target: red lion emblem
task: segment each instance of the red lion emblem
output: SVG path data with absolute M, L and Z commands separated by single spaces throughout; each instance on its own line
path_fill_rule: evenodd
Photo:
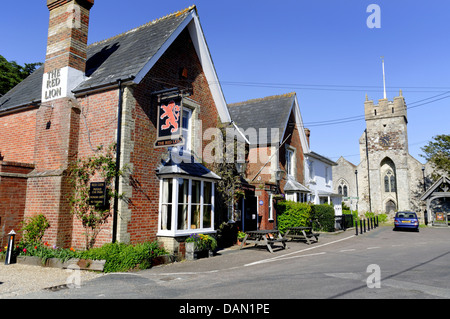
M 180 106 L 176 105 L 174 101 L 171 101 L 167 106 L 165 105 L 161 105 L 161 108 L 164 112 L 160 117 L 161 120 L 167 118 L 165 122 L 161 127 L 162 131 L 163 130 L 169 129 L 172 125 L 171 133 L 175 133 L 178 129 L 179 127 L 178 122 L 180 114 Z

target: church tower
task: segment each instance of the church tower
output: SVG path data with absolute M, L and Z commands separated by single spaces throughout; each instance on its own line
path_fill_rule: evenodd
M 410 198 L 408 168 L 409 153 L 408 149 L 407 118 L 407 107 L 401 91 L 399 96 L 392 101 L 385 99 L 380 99 L 376 105 L 366 97 L 365 108 L 366 129 L 360 139 L 361 167 L 361 184 L 363 188 L 362 194 L 367 205 L 365 209 L 380 213 L 388 213 L 393 211 L 410 209 Z

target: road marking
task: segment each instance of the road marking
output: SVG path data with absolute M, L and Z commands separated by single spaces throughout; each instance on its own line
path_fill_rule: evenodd
M 295 252 L 290 253 L 283 255 L 271 258 L 264 259 L 259 261 L 243 265 L 246 267 L 260 264 L 267 263 L 280 260 L 281 259 L 287 259 L 286 257 L 288 256 L 295 255 L 311 250 L 327 246 L 336 243 L 350 239 L 355 237 L 355 235 L 353 235 L 348 237 L 334 241 L 320 245 L 308 248 Z
M 441 288 L 420 284 L 410 282 L 400 281 L 391 279 L 381 280 L 382 287 L 385 286 L 402 289 L 419 291 L 431 295 L 441 297 L 446 299 L 450 298 L 450 289 Z
M 368 247 L 367 250 L 369 250 L 378 249 L 382 247 Z
M 351 252 L 357 250 L 355 249 L 346 249 L 344 250 L 339 251 L 341 252 Z

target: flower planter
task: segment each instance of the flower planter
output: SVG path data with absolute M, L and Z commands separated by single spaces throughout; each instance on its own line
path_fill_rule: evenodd
M 41 258 L 34 256 L 17 256 L 17 264 L 36 266 L 64 269 L 74 269 L 74 267 L 78 267 L 80 270 L 103 271 L 106 260 L 89 260 L 71 259 L 63 263 L 60 259 L 54 258 L 48 258 L 44 264 Z
M 195 250 L 195 243 L 191 242 L 187 242 L 186 244 L 185 242 L 185 249 L 186 253 L 185 256 L 186 260 L 194 260 L 202 258 L 208 258 L 213 256 L 214 255 L 213 251 L 209 250 Z

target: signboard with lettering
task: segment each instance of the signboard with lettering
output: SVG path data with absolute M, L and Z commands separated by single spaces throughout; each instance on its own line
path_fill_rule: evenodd
M 157 140 L 155 143 L 155 147 L 168 147 L 183 144 L 184 142 L 182 136 L 182 98 L 179 96 L 171 98 L 165 99 L 161 99 L 158 104 L 157 133 Z
M 44 74 L 43 78 L 42 93 L 42 101 L 45 102 L 61 98 L 67 96 L 67 86 L 68 68 L 55 69 L 50 71 Z
M 100 207 L 105 207 L 107 203 L 107 199 L 106 184 L 105 182 L 94 182 L 90 184 L 89 199 L 89 205 Z

